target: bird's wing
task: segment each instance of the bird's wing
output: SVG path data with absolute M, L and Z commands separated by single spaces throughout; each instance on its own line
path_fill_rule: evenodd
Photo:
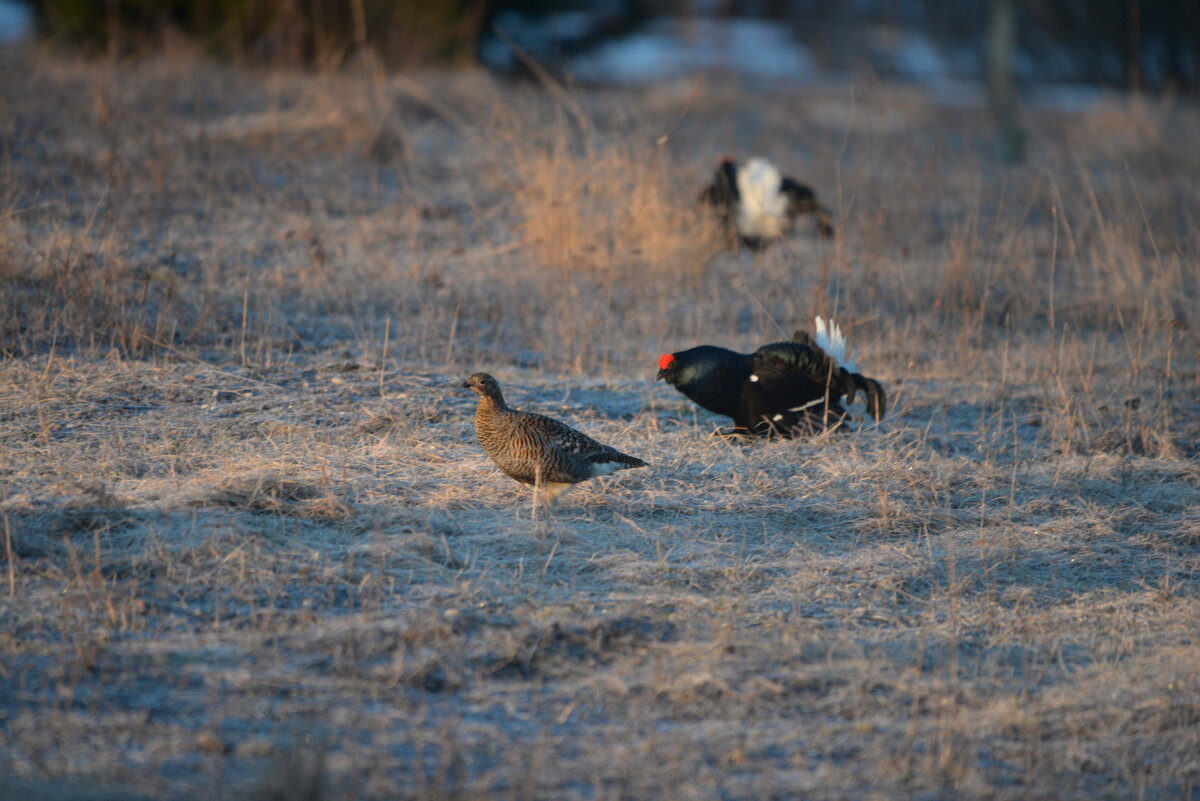
M 790 178 L 784 177 L 780 185 L 780 191 L 788 198 L 790 214 L 796 214 L 814 211 L 817 206 L 816 194 L 810 187 L 799 183 Z
M 804 342 L 795 341 L 769 344 L 758 349 L 752 356 L 752 379 L 766 387 L 787 384 L 801 378 L 822 386 L 831 381 L 840 389 L 842 372 L 834 360 L 817 346 Z
M 816 216 L 819 233 L 823 236 L 828 237 L 834 234 L 831 212 L 819 203 L 813 189 L 784 176 L 781 183 L 780 191 L 788 200 L 788 215 L 793 218 L 801 214 L 810 213 Z
M 854 403 L 857 392 L 863 392 L 868 412 L 876 421 L 882 420 L 887 408 L 887 395 L 881 384 L 876 380 L 851 371 L 855 369 L 851 360 L 849 368 L 834 368 L 831 372 L 827 360 L 833 360 L 821 347 L 819 340 L 829 340 L 829 334 L 822 319 L 817 317 L 818 333 L 816 339 L 804 330 L 797 330 L 793 335 L 792 342 L 780 344 L 806 348 L 815 353 L 817 362 L 822 364 L 823 374 L 829 374 L 833 376 L 835 384 L 840 382 L 847 404 Z M 779 354 L 774 344 L 759 350 L 772 349 L 772 354 Z M 785 363 L 791 354 L 784 354 Z M 841 347 L 845 349 L 844 340 Z
M 727 183 L 718 176 L 713 182 L 705 186 L 701 192 L 699 198 L 700 202 L 709 206 L 719 209 L 727 209 L 736 204 L 736 198 Z
M 555 419 L 534 413 L 523 412 L 517 424 L 564 453 L 582 458 L 598 450 L 603 450 L 605 446 L 580 432 Z
M 601 443 L 555 419 L 532 413 L 523 413 L 518 424 L 540 441 L 550 455 L 549 461 L 560 464 L 579 481 L 579 475 L 602 475 L 614 469 L 645 466 L 645 462 Z M 557 480 L 551 475 L 549 480 Z
M 752 430 L 761 430 L 764 426 L 781 432 L 806 427 L 812 420 L 820 420 L 830 414 L 839 417 L 844 413 L 838 403 L 844 392 L 843 383 L 845 372 L 819 348 L 796 342 L 782 342 L 763 346 L 751 356 L 752 373 L 743 388 L 737 424 Z

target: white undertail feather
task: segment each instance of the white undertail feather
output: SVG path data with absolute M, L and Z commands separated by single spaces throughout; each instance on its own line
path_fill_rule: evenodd
M 629 467 L 629 465 L 617 462 L 600 462 L 593 465 L 592 472 L 592 476 L 597 477 L 607 475 Z
M 781 236 L 787 224 L 787 198 L 781 191 L 782 177 L 778 170 L 766 159 L 754 158 L 738 169 L 736 179 L 740 202 L 738 210 L 738 231 L 743 236 L 769 239 Z
M 825 320 L 818 315 L 815 319 L 815 336 L 817 344 L 841 366 L 851 373 L 857 373 L 858 369 L 855 360 L 857 355 L 848 352 L 845 337 L 837 323 L 830 319 L 827 326 Z

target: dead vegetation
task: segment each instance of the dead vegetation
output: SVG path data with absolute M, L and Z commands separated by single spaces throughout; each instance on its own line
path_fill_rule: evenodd
M 1004 172 L 991 163 L 977 110 L 944 107 L 906 89 L 786 91 L 782 104 L 707 82 L 634 90 L 546 91 L 464 72 L 413 77 L 242 72 L 185 59 L 114 68 L 8 51 L 0 93 L 0 589 L 0 794 L 33 798 L 833 798 L 1188 799 L 1200 785 L 1199 406 L 1196 108 L 1184 102 L 1115 99 L 1078 113 L 1030 109 L 1031 164 Z M 651 378 L 657 353 L 706 341 L 750 349 L 807 321 L 833 312 L 895 402 L 884 424 L 800 442 L 733 443 L 708 436 L 720 423 Z M 522 489 L 493 470 L 473 439 L 465 375 L 494 371 L 518 407 L 551 414 L 653 464 L 652 470 L 579 488 L 548 521 L 532 522 Z M 795 237 L 758 257 L 719 252 L 693 202 L 716 154 L 764 153 L 816 185 L 835 211 L 838 240 Z M 389 125 L 401 126 L 407 159 L 370 146 Z

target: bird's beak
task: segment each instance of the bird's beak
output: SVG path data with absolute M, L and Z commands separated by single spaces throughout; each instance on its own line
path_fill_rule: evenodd
M 471 388 L 468 381 L 464 381 L 460 386 L 462 388 L 467 389 Z
M 675 355 L 670 353 L 664 353 L 658 358 L 659 369 L 656 380 L 665 380 L 669 383 L 673 383 L 671 380 L 669 371 L 676 367 L 678 361 Z
M 669 383 L 673 383 L 670 377 L 670 371 L 677 366 L 677 360 L 674 354 L 667 353 L 660 356 L 658 360 L 659 368 L 656 380 L 665 380 Z

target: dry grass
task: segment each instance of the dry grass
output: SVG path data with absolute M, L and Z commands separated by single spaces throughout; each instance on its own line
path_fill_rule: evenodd
M 508 118 L 501 161 L 508 166 L 500 189 L 512 195 L 516 208 L 520 250 L 551 271 L 589 271 L 606 277 L 665 289 L 698 278 L 722 244 L 722 234 L 714 219 L 696 201 L 695 187 L 671 179 L 674 165 L 666 159 L 661 145 L 639 137 L 607 141 L 583 121 L 573 125 L 561 114 L 543 135 L 531 131 L 527 117 Z
M 719 84 L 564 93 L 509 86 L 472 72 L 403 77 L 238 72 L 186 60 L 113 68 L 4 52 L 0 94 L 0 651 L 0 795 L 40 798 L 815 798 L 1177 799 L 1200 796 L 1198 297 L 1197 107 L 1121 100 L 1076 115 L 1030 110 L 1031 164 L 1015 170 L 994 167 L 981 111 L 941 107 L 912 91 L 880 86 L 858 97 L 819 88 L 768 99 Z M 835 313 L 895 401 L 883 425 L 808 441 L 734 444 L 708 438 L 717 422 L 651 379 L 656 353 L 707 341 L 751 348 L 820 314 Z M 654 466 L 579 488 L 548 521 L 530 521 L 525 490 L 494 471 L 473 440 L 464 376 L 480 368 L 497 374 L 515 405 L 557 415 Z M 759 257 L 715 252 L 712 228 L 690 205 L 717 153 L 765 153 L 815 185 L 839 218 L 833 243 L 800 234 Z M 393 129 L 409 154 L 376 145 Z

